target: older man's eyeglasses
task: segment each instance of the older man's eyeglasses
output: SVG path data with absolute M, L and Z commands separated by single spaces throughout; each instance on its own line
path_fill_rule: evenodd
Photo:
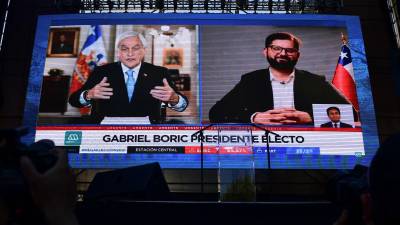
M 298 53 L 299 50 L 295 48 L 285 48 L 278 46 L 274 45 L 270 45 L 267 47 L 271 48 L 272 51 L 276 53 L 281 53 L 284 49 L 286 53 L 290 55 L 294 55 L 294 54 Z
M 140 45 L 137 45 L 131 48 L 125 46 L 121 46 L 120 49 L 121 52 L 124 53 L 129 53 L 130 50 L 134 52 L 136 52 L 142 49 L 144 47 Z

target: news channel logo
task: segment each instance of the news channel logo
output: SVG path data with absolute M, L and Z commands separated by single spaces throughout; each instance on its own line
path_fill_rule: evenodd
M 82 136 L 82 131 L 66 131 L 65 134 L 64 145 L 66 146 L 70 145 L 69 146 L 73 145 L 74 146 L 79 145 L 81 144 Z

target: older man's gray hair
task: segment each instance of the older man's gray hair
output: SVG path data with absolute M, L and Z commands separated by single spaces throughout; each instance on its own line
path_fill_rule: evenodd
M 133 31 L 127 31 L 129 32 L 125 32 L 121 34 L 120 34 L 117 40 L 117 48 L 121 47 L 120 46 L 120 42 L 124 39 L 131 37 L 138 37 L 142 44 L 145 49 L 147 47 L 147 43 L 144 37 L 141 33 Z

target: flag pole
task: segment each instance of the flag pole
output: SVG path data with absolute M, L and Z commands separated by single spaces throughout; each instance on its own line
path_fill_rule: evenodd
M 346 35 L 345 36 L 343 32 L 341 32 L 341 37 L 342 45 L 348 45 L 348 39 Z M 358 121 L 360 120 L 359 109 L 357 109 L 353 106 L 354 109 L 356 113 L 355 112 L 355 116 L 358 118 L 355 118 L 357 122 Z
M 342 31 L 341 34 L 341 40 L 343 45 L 347 45 L 348 44 L 348 40 L 347 35 L 346 37 Z

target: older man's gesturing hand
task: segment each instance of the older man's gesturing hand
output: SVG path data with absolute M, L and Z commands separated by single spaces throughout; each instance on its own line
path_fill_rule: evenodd
M 167 79 L 164 78 L 163 81 L 163 86 L 155 86 L 150 92 L 151 96 L 161 101 L 170 103 L 171 105 L 175 105 L 177 104 L 179 100 L 179 96 L 169 84 L 167 80 Z
M 86 95 L 87 100 L 96 99 L 110 99 L 110 98 L 113 94 L 113 89 L 109 87 L 110 85 L 111 84 L 107 82 L 107 77 L 104 77 L 101 81 L 101 82 L 96 85 L 91 89 L 88 91 L 87 96 Z

